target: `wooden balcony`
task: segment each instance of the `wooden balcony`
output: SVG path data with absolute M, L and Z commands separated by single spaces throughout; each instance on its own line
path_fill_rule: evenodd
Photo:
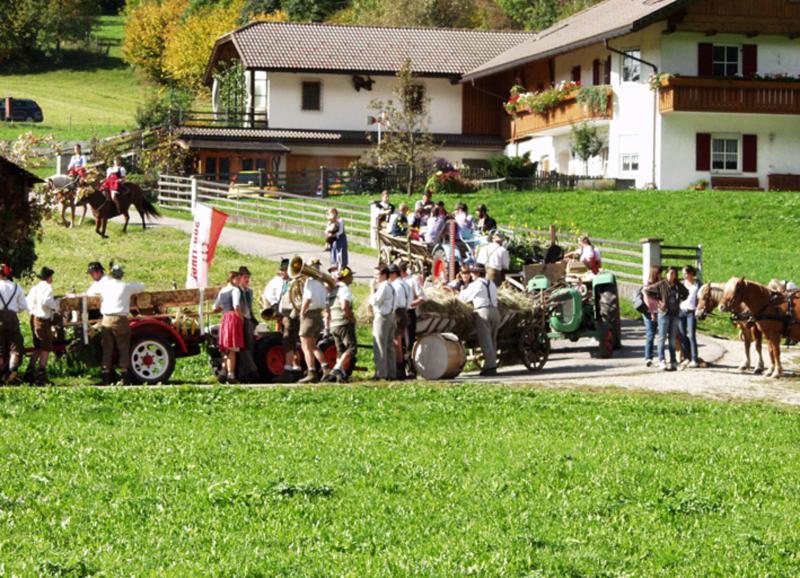
M 674 77 L 663 82 L 659 92 L 659 107 L 662 114 L 677 112 L 751 113 L 756 114 L 780 114 L 789 115 L 800 114 L 800 82 L 788 81 L 744 80 L 688 77 Z
M 590 120 L 605 119 L 610 119 L 613 113 L 613 91 L 609 88 L 607 110 L 601 113 L 594 112 L 577 102 L 575 94 L 565 99 L 557 106 L 546 114 L 530 113 L 518 115 L 511 123 L 511 137 L 512 141 L 546 131 L 563 127 L 567 127 Z

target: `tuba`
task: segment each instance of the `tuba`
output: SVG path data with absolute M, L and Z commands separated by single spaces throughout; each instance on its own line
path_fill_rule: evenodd
M 291 259 L 288 269 L 288 274 L 292 281 L 288 289 L 289 295 L 293 308 L 299 312 L 302 306 L 302 296 L 306 278 L 313 278 L 323 283 L 331 290 L 336 287 L 336 282 L 333 277 L 314 268 L 305 264 L 300 256 L 296 256 Z

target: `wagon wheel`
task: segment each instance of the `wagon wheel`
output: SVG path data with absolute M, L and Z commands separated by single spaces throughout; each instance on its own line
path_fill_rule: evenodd
M 393 251 L 390 246 L 384 245 L 380 251 L 380 262 L 387 265 L 393 262 Z
M 528 325 L 523 331 L 519 343 L 519 350 L 521 361 L 529 371 L 534 371 L 541 370 L 546 363 L 549 356 L 550 348 L 550 342 L 546 332 L 542 332 L 538 331 L 536 326 L 532 325 Z

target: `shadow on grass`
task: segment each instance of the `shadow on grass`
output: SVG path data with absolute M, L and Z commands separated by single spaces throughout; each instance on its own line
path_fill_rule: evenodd
M 95 72 L 101 70 L 125 69 L 129 66 L 119 57 L 110 55 L 104 52 L 81 49 L 64 49 L 57 56 L 47 55 L 41 52 L 32 54 L 25 62 L 18 62 L 4 66 L 5 70 L 3 75 L 26 74 L 32 75 L 37 74 L 42 74 L 60 71 L 77 72 Z M 110 40 L 106 42 L 119 44 L 119 40 Z

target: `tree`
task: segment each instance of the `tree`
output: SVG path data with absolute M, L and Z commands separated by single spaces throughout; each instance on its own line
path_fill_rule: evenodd
M 258 15 L 275 13 L 281 10 L 281 4 L 280 0 L 245 0 L 243 3 L 239 19 L 239 24 L 244 25 L 251 21 L 254 17 Z
M 324 20 L 342 6 L 343 2 L 340 0 L 281 0 L 281 7 L 288 15 L 291 21 L 307 21 L 318 22 Z
M 370 103 L 370 109 L 376 111 L 376 116 L 383 118 L 386 129 L 383 133 L 381 141 L 372 152 L 378 162 L 408 167 L 407 195 L 411 195 L 416 174 L 423 171 L 426 164 L 430 162 L 437 147 L 428 129 L 429 119 L 428 113 L 430 100 L 424 93 L 424 87 L 414 76 L 410 59 L 406 59 L 401 66 L 393 92 L 395 99 L 384 102 L 377 100 Z
M 188 0 L 144 0 L 137 5 L 128 5 L 122 50 L 123 58 L 149 80 L 162 83 L 168 79 L 164 64 L 167 39 L 173 34 L 188 6 Z M 209 57 L 207 52 L 205 58 Z
M 203 74 L 216 39 L 237 26 L 237 21 L 242 8 L 242 2 L 240 0 L 230 5 L 222 4 L 198 10 L 175 28 L 167 40 L 165 46 L 163 65 L 164 72 L 171 80 L 188 89 L 198 92 L 202 89 Z
M 586 7 L 598 2 L 600 0 L 496 0 L 509 18 L 518 25 L 530 30 L 541 30 L 550 26 L 558 20 L 566 17 Z
M 597 132 L 597 128 L 584 123 L 571 127 L 571 149 L 583 162 L 588 175 L 588 160 L 596 156 L 601 152 L 605 145 L 605 141 Z
M 336 15 L 334 19 L 340 22 L 373 25 L 476 28 L 508 28 L 511 22 L 493 0 L 408 0 L 401 2 L 390 0 L 354 0 L 350 6 Z
M 63 43 L 83 41 L 91 31 L 99 11 L 99 6 L 97 0 L 44 0 L 43 5 L 44 10 L 41 14 L 41 25 L 39 39 L 40 47 L 46 50 L 54 49 L 60 53 Z

